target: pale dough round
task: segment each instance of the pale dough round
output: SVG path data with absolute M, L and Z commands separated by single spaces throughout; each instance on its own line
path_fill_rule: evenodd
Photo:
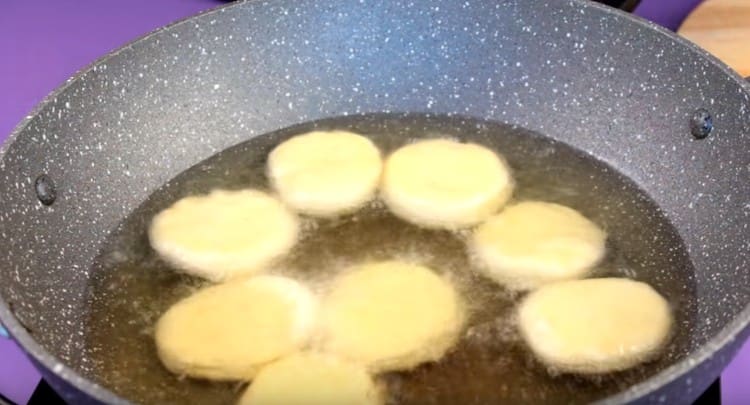
M 265 193 L 254 190 L 228 191 L 217 190 L 207 195 L 193 196 L 183 198 L 154 217 L 149 228 L 149 237 L 152 247 L 166 260 L 185 272 L 217 282 L 255 273 L 267 266 L 275 259 L 289 251 L 296 241 L 298 233 L 298 220 L 281 202 Z
M 364 364 L 373 372 L 409 369 L 421 363 L 438 360 L 457 340 L 463 321 L 462 307 L 457 293 L 451 284 L 426 267 L 391 261 L 363 265 L 355 267 L 335 281 L 332 290 L 323 302 L 321 312 L 323 347 L 327 351 Z
M 354 211 L 373 198 L 379 182 L 382 169 L 382 161 L 379 149 L 368 139 L 360 135 L 345 131 L 316 131 L 293 137 L 277 146 L 268 157 L 268 175 L 274 187 L 283 201 L 294 210 L 313 216 L 331 216 Z
M 507 207 L 497 215 L 492 217 L 474 231 L 472 247 L 476 255 L 482 262 L 489 276 L 512 289 L 532 289 L 546 283 L 582 277 L 604 257 L 606 233 L 595 224 L 573 209 L 557 204 L 544 202 L 528 201 Z
M 379 390 L 373 380 L 364 367 L 329 355 L 310 353 L 297 353 L 281 359 L 263 368 L 239 400 L 239 405 L 376 405 L 382 403 Z
M 531 349 L 541 361 L 558 371 L 588 374 L 604 373 L 627 369 L 652 358 L 665 343 L 669 337 L 672 321 L 669 303 L 651 287 L 644 283 L 622 278 L 604 278 L 598 279 L 575 280 L 546 285 L 531 293 L 523 301 L 518 310 L 518 318 L 521 334 Z
M 292 353 L 307 344 L 315 326 L 317 302 L 310 290 L 294 280 L 279 276 L 263 275 L 244 280 L 237 280 L 206 288 L 172 306 L 157 322 L 155 336 L 159 357 L 168 370 L 176 374 L 215 380 L 248 380 L 253 378 L 260 367 L 285 355 Z
M 513 184 L 509 169 L 505 163 L 497 154 L 483 146 L 444 139 L 421 140 L 397 150 L 386 159 L 381 188 L 382 197 L 392 212 L 403 219 L 425 227 L 454 229 L 475 225 L 493 214 L 508 200 L 512 192 Z

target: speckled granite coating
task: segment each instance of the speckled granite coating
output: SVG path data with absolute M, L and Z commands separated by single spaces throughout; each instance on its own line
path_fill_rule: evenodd
M 749 172 L 750 102 L 747 85 L 703 53 L 664 32 L 595 5 L 583 7 L 580 2 L 531 0 L 471 2 L 434 1 L 429 3 L 363 1 L 356 3 L 332 0 L 323 2 L 246 2 L 188 20 L 127 46 L 70 81 L 19 127 L 0 162 L 0 246 L 8 247 L 0 273 L 0 294 L 8 305 L 0 305 L 0 315 L 14 335 L 56 377 L 51 383 L 61 386 L 66 379 L 87 394 L 68 390 L 71 403 L 93 398 L 109 402 L 124 401 L 79 377 L 86 374 L 86 360 L 79 358 L 87 272 L 101 239 L 131 210 L 162 183 L 203 158 L 250 137 L 302 122 L 333 116 L 372 112 L 422 112 L 473 116 L 509 122 L 540 132 L 580 148 L 616 167 L 639 183 L 663 208 L 683 236 L 697 270 L 699 319 L 694 338 L 696 351 L 688 360 L 610 400 L 675 403 L 695 397 L 715 378 L 748 333 L 750 287 Z M 37 202 L 33 180 L 45 173 L 56 183 L 57 199 L 49 208 Z M 706 139 L 696 140 L 691 134 L 690 119 L 699 107 L 711 113 L 714 129 Z

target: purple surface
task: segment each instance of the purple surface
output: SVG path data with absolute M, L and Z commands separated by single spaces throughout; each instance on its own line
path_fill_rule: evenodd
M 743 405 L 750 404 L 750 340 L 748 340 L 738 354 L 723 373 L 721 379 L 722 397 L 723 405 Z
M 635 14 L 639 15 L 674 31 L 676 31 L 682 22 L 688 15 L 702 0 L 643 0 L 635 10 Z
M 107 0 L 1 0 L 0 5 L 0 137 L 10 132 L 17 123 L 45 96 L 77 71 L 108 52 L 137 37 L 173 21 L 222 4 L 219 0 L 129 0 L 125 1 Z
M 104 0 L 2 0 L 0 4 L 0 144 L 4 141 L 10 131 L 47 94 L 76 72 L 104 54 L 137 37 L 175 20 L 221 4 L 220 0 L 130 0 L 126 1 Z M 0 337 L 0 393 L 21 405 L 27 402 L 40 377 L 21 352 L 11 341 Z M 750 343 L 749 341 L 722 376 L 722 390 L 723 404 L 750 404 Z M 701 0 L 643 0 L 636 10 L 637 14 L 674 30 L 689 12 Z
M 19 404 L 25 404 L 39 381 L 39 374 L 12 340 L 0 337 L 0 393 L 9 399 Z

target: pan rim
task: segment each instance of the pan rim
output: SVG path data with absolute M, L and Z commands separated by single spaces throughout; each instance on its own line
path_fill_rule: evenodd
M 680 378 L 705 362 L 716 352 L 736 339 L 746 340 L 750 335 L 750 302 L 729 323 L 710 339 L 688 356 L 666 368 L 653 376 L 618 393 L 602 399 L 596 403 L 622 403 L 635 401 Z M 25 330 L 10 309 L 4 298 L 0 295 L 0 319 L 14 340 L 34 362 L 41 365 L 92 398 L 104 403 L 127 404 L 131 402 L 69 367 L 45 349 Z M 62 84 L 47 95 L 16 125 L 0 148 L 0 161 L 2 161 L 9 148 L 34 118 L 70 86 L 95 68 L 122 52 L 157 35 L 198 18 L 216 13 L 221 13 L 231 8 L 239 7 L 256 0 L 243 0 L 235 3 L 218 6 L 191 16 L 177 20 L 147 33 L 102 56 L 79 70 Z M 724 63 L 697 45 L 654 23 L 632 14 L 601 4 L 585 0 L 569 0 L 568 4 L 572 7 L 595 9 L 607 14 L 627 19 L 641 28 L 653 31 L 682 46 L 719 69 L 738 84 L 750 98 L 750 83 Z

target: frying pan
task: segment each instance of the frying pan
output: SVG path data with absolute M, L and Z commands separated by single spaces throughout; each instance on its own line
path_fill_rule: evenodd
M 181 172 L 213 154 L 258 135 L 325 118 L 374 113 L 424 113 L 436 116 L 465 116 L 523 127 L 578 149 L 616 169 L 648 194 L 679 233 L 695 272 L 695 318 L 685 357 L 652 377 L 608 398 L 604 402 L 685 403 L 697 397 L 718 375 L 750 333 L 750 185 L 750 87 L 731 70 L 695 46 L 647 22 L 606 7 L 578 0 L 434 1 L 397 2 L 324 0 L 312 2 L 280 0 L 241 2 L 169 26 L 124 47 L 87 68 L 50 95 L 14 132 L 0 155 L 0 241 L 3 263 L 0 267 L 0 318 L 54 387 L 71 403 L 128 402 L 97 383 L 84 355 L 85 296 L 92 263 L 107 235 L 156 189 Z

